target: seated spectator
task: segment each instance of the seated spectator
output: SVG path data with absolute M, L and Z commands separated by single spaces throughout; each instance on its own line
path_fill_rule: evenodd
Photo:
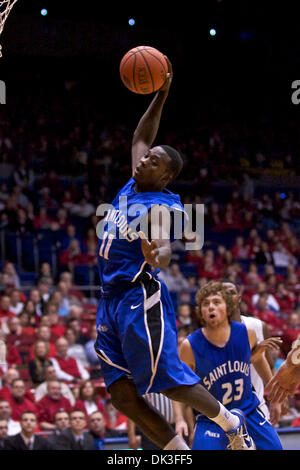
M 94 440 L 94 445 L 96 450 L 104 450 L 104 438 L 119 437 L 123 433 L 120 431 L 106 428 L 106 422 L 103 414 L 99 411 L 94 411 L 89 417 L 89 425 L 90 433 Z
M 69 415 L 70 414 L 65 411 L 57 411 L 54 416 L 54 420 L 55 428 L 50 436 L 48 436 L 48 441 L 51 446 L 54 450 L 57 448 L 57 443 L 61 434 L 62 431 L 69 428 L 70 424 L 70 419 Z
M 33 302 L 29 299 L 24 305 L 23 311 L 19 314 L 18 318 L 20 319 L 20 323 L 22 328 L 22 333 L 26 335 L 35 335 L 36 317 L 35 307 Z
M 70 242 L 74 241 L 74 240 L 78 242 L 80 249 L 81 247 L 80 245 L 81 241 L 79 237 L 76 232 L 76 228 L 73 224 L 69 224 L 66 230 L 66 233 L 62 241 L 61 246 L 62 250 L 64 250 L 68 248 L 70 244 Z
M 69 313 L 69 308 L 67 308 L 63 301 L 63 298 L 61 293 L 57 290 L 55 290 L 51 295 L 49 301 L 51 303 L 53 303 L 57 305 L 58 310 L 58 314 L 60 317 L 64 317 L 68 315 Z
M 67 329 L 64 336 L 67 340 L 68 342 L 68 352 L 67 350 L 68 357 L 72 357 L 80 362 L 84 367 L 88 367 L 88 361 L 86 355 L 85 350 L 83 345 L 78 343 L 77 341 L 78 333 L 72 328 L 67 328 Z
M 85 345 L 88 340 L 89 342 L 90 336 L 89 337 L 90 326 L 90 322 L 87 322 L 81 321 L 81 316 L 83 311 L 83 307 L 73 306 L 70 310 L 69 318 L 67 322 L 67 328 L 70 328 L 74 330 L 76 337 L 76 343 L 80 344 L 81 345 Z
M 51 283 L 48 278 L 44 277 L 43 277 L 38 280 L 37 286 L 37 290 L 38 289 L 41 301 L 41 308 L 43 315 L 45 312 L 45 306 L 47 303 L 50 297 L 50 293 L 52 284 Z
M 52 226 L 53 220 L 52 218 L 48 216 L 47 209 L 46 207 L 41 207 L 38 214 L 34 218 L 33 223 L 35 230 L 51 230 Z
M 47 352 L 46 356 L 46 360 L 47 359 L 56 355 L 56 349 L 55 344 L 50 340 L 52 340 L 51 329 L 47 326 L 42 324 L 37 328 L 36 333 L 36 339 L 35 343 L 31 345 L 29 352 L 29 359 L 32 360 L 36 357 L 35 352 L 35 345 L 38 340 L 42 341 L 45 343 Z
M 159 279 L 160 279 L 165 282 L 170 292 L 179 292 L 185 289 L 188 289 L 188 283 L 181 272 L 178 264 L 174 263 L 169 267 L 161 270 L 159 274 L 158 275 Z
M 52 365 L 51 361 L 47 357 L 49 351 L 49 345 L 45 341 L 41 340 L 37 340 L 34 344 L 34 358 L 29 361 L 28 367 L 30 376 L 32 381 L 35 386 L 40 384 L 45 381 L 45 369 L 48 365 Z
M 80 217 L 87 218 L 93 214 L 95 213 L 96 209 L 94 205 L 89 202 L 83 196 L 78 203 L 79 204 L 74 204 L 70 209 L 70 214 L 79 216 Z
M 11 305 L 10 296 L 8 295 L 3 295 L 0 300 L 0 318 L 1 320 L 5 318 L 12 317 L 15 315 L 13 311 L 11 311 Z
M 0 418 L 0 450 L 4 450 L 5 446 L 5 440 L 7 439 L 8 435 L 8 424 L 7 420 L 3 419 Z
M 71 404 L 68 399 L 63 396 L 61 390 L 61 383 L 57 380 L 52 380 L 47 382 L 47 394 L 40 400 L 36 404 L 40 426 L 41 428 L 46 430 L 51 429 L 55 429 L 54 418 L 55 413 L 59 411 L 65 411 L 70 413 L 72 408 Z
M 274 250 L 272 253 L 273 258 L 275 267 L 286 267 L 290 264 L 296 264 L 296 258 L 284 247 L 283 243 L 279 242 L 277 242 Z
M 254 316 L 267 323 L 270 328 L 270 332 L 272 336 L 281 334 L 282 332 L 283 323 L 281 319 L 277 317 L 275 313 L 267 307 L 267 300 L 269 294 L 265 293 L 260 294 L 260 295 L 256 305 L 256 308 L 254 312 Z
M 49 324 L 51 332 L 52 337 L 57 339 L 62 336 L 64 335 L 66 328 L 62 323 L 62 317 L 59 316 L 58 311 L 59 308 L 56 302 L 49 301 L 46 306 L 45 309 L 45 315 L 49 320 Z
M 95 323 L 91 327 L 90 334 L 91 338 L 85 345 L 85 350 L 87 357 L 88 362 L 90 366 L 100 366 L 99 356 L 98 358 L 97 354 L 96 354 L 94 345 L 97 337 L 97 328 Z
M 275 297 L 267 291 L 267 286 L 265 282 L 260 282 L 257 286 L 257 293 L 252 296 L 252 303 L 254 307 L 256 307 L 260 294 L 266 294 L 267 302 L 267 308 L 275 312 L 279 312 L 280 308 L 280 307 Z
M 236 237 L 234 246 L 231 249 L 232 254 L 235 259 L 248 259 L 249 257 L 249 248 L 246 244 L 245 246 L 244 238 L 241 236 L 237 236 L 239 237 Z
M 8 277 L 9 282 L 14 288 L 15 289 L 20 289 L 20 280 L 15 268 L 14 264 L 10 262 L 6 262 L 3 269 L 3 274 L 6 274 Z
M 66 230 L 67 226 L 70 225 L 66 209 L 61 208 L 57 210 L 56 219 L 53 223 L 52 226 L 52 230 Z
M 18 366 L 22 364 L 22 360 L 18 350 L 13 344 L 7 344 L 6 355 L 6 363 L 3 368 Z M 0 329 L 0 338 L 4 343 L 5 341 L 5 334 Z
M 273 263 L 273 257 L 268 245 L 265 241 L 261 241 L 259 245 L 259 248 L 257 252 L 256 250 L 255 257 L 255 262 L 258 264 L 264 265 L 266 264 Z
M 6 371 L 6 372 L 2 380 L 2 387 L 0 390 L 0 399 L 7 400 L 8 402 L 11 396 L 11 392 L 12 382 L 16 379 L 20 378 L 20 376 L 19 372 L 16 368 L 12 367 Z M 32 393 L 31 393 L 29 389 L 26 389 L 25 393 L 25 397 L 31 401 L 34 402 L 34 397 Z
M 51 358 L 50 359 L 54 366 L 57 374 L 58 379 L 63 380 L 69 382 L 76 382 L 81 380 L 85 380 L 89 379 L 89 374 L 87 370 L 83 367 L 79 361 L 71 357 L 68 357 L 68 341 L 64 338 L 59 338 L 56 342 L 56 346 L 57 352 L 56 356 Z
M 81 264 L 81 256 L 82 252 L 80 246 L 80 244 L 78 240 L 74 239 L 75 240 L 71 240 L 67 248 L 63 250 L 60 254 L 59 259 L 59 265 L 64 267 L 68 269 L 71 269 L 74 265 Z
M 293 342 L 297 339 L 299 334 L 300 334 L 300 316 L 298 312 L 294 312 L 289 315 L 287 322 L 285 322 L 282 329 L 283 329 L 283 333 L 282 338 L 283 342 L 281 346 L 281 348 L 285 354 L 288 354 L 291 348 Z
M 85 380 L 80 386 L 79 393 L 79 397 L 75 404 L 73 408 L 83 410 L 87 417 L 93 413 L 93 412 L 98 411 L 105 412 L 105 409 L 103 401 L 97 397 L 95 388 L 90 380 Z
M 8 425 L 7 435 L 10 436 L 15 435 L 21 431 L 20 422 L 16 421 L 11 418 L 11 414 L 12 412 L 10 404 L 7 400 L 0 399 L 0 420 L 6 420 Z
M 34 398 L 36 403 L 37 402 L 43 398 L 47 393 L 47 386 L 49 381 L 54 380 L 58 380 L 57 377 L 56 371 L 53 365 L 50 365 L 45 368 L 45 381 L 36 387 L 35 392 Z M 63 396 L 67 399 L 68 399 L 71 404 L 73 407 L 75 403 L 75 399 L 73 394 L 71 390 L 68 385 L 63 382 L 61 382 L 61 392 Z
M 47 279 L 50 285 L 53 285 L 53 278 L 50 264 L 46 262 L 45 262 L 43 263 L 42 263 L 39 270 L 38 281 L 41 279 Z
M 40 292 L 38 288 L 32 288 L 30 291 L 29 296 L 29 300 L 33 302 L 35 309 L 35 316 L 36 314 L 39 318 L 42 315 L 43 311 L 44 302 L 42 300 Z
M 8 400 L 11 406 L 12 410 L 12 418 L 15 420 L 20 421 L 21 415 L 26 411 L 30 411 L 36 413 L 37 410 L 35 404 L 25 396 L 26 389 L 24 381 L 21 379 L 17 378 L 12 381 L 11 386 L 11 392 L 10 396 Z
M 286 288 L 284 283 L 280 282 L 277 286 L 276 292 L 274 295 L 280 307 L 280 310 L 289 313 L 295 309 L 296 305 L 296 297 L 295 293 L 291 292 L 287 289 Z
M 86 418 L 84 412 L 80 410 L 73 410 L 70 414 L 70 428 L 65 429 L 61 432 L 59 440 L 57 440 L 57 450 L 95 450 L 94 440 L 90 433 L 85 431 L 87 424 Z
M 59 280 L 64 282 L 66 283 L 68 288 L 69 294 L 75 297 L 80 301 L 82 301 L 84 297 L 82 291 L 76 290 L 74 287 L 73 278 L 71 272 L 67 271 L 65 271 L 60 274 Z
M 194 330 L 198 328 L 198 324 L 197 323 L 193 318 L 191 305 L 187 303 L 184 303 L 178 306 L 178 308 L 177 321 L 178 319 L 178 326 L 190 327 Z
M 57 285 L 56 289 L 61 295 L 62 300 L 62 304 L 68 311 L 69 312 L 72 306 L 75 305 L 80 306 L 80 303 L 78 299 L 69 292 L 69 284 L 64 281 L 60 280 Z
M 9 310 L 16 315 L 18 315 L 22 311 L 24 306 L 24 302 L 21 301 L 21 291 L 17 289 L 13 289 L 10 296 L 10 306 Z
M 128 418 L 117 410 L 112 403 L 111 399 L 109 397 L 106 401 L 105 408 L 105 412 L 106 426 L 108 429 L 115 430 L 127 430 L 128 426 Z
M 21 432 L 15 435 L 10 437 L 6 440 L 5 447 L 6 450 L 15 450 L 13 451 L 22 450 L 51 450 L 51 447 L 46 438 L 44 438 L 35 434 L 35 431 L 37 427 L 37 418 L 35 412 L 27 411 L 22 413 L 20 417 Z
M 35 230 L 32 222 L 28 216 L 25 210 L 21 209 L 17 209 L 17 217 L 16 219 L 11 221 L 9 225 L 9 230 L 13 232 L 13 233 L 26 234 L 34 234 Z M 18 288 L 20 287 L 18 286 L 14 286 Z

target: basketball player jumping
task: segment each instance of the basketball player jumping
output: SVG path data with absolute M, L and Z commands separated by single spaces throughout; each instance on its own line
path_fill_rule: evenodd
M 232 321 L 236 306 L 233 297 L 222 283 L 213 281 L 204 286 L 196 295 L 198 313 L 204 326 L 188 336 L 181 345 L 180 352 L 181 359 L 194 370 L 201 379 L 201 383 L 219 400 L 232 411 L 237 407 L 242 410 L 246 418 L 248 431 L 258 450 L 281 450 L 282 448 L 278 435 L 260 408 L 260 401 L 257 395 L 252 389 L 250 367 L 251 352 L 257 345 L 256 334 L 254 330 L 240 322 Z M 197 450 L 225 450 L 229 444 L 226 434 L 213 422 L 201 413 L 197 418 L 192 449 Z M 255 366 L 259 369 L 266 360 L 262 353 L 251 356 Z
M 184 211 L 179 197 L 164 188 L 177 177 L 182 167 L 182 159 L 178 152 L 169 146 L 161 145 L 152 147 L 158 131 L 163 107 L 169 92 L 173 74 L 171 65 L 168 60 L 169 72 L 165 83 L 155 95 L 150 105 L 140 120 L 134 134 L 132 144 L 132 177 L 119 193 L 112 203 L 113 209 L 106 215 L 99 243 L 99 273 L 102 293 L 97 312 L 97 335 L 95 349 L 100 359 L 105 382 L 115 407 L 135 422 L 142 432 L 160 448 L 168 450 L 189 448 L 161 415 L 140 396 L 152 392 L 160 392 L 172 399 L 186 404 L 208 417 L 225 432 L 233 449 L 251 450 L 256 448 L 248 434 L 243 413 L 238 410 L 230 412 L 199 383 L 199 377 L 179 359 L 177 347 L 177 333 L 174 309 L 166 285 L 157 278 L 158 270 L 167 266 L 171 260 L 170 227 L 172 220 L 169 209 L 176 204 L 177 210 Z M 140 231 L 131 228 L 138 207 L 139 215 L 150 222 L 151 243 Z M 160 205 L 162 217 L 151 217 Z

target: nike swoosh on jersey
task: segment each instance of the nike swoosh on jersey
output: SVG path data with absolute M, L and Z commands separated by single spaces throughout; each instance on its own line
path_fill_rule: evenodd
M 131 305 L 131 308 L 132 310 L 138 308 L 141 304 L 140 302 L 139 304 L 135 306 L 133 305 Z

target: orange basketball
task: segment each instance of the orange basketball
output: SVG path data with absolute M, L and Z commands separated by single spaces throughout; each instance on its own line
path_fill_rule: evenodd
M 162 86 L 165 81 L 168 70 L 167 62 L 163 54 L 155 48 L 147 46 L 140 46 L 132 49 L 125 54 L 120 63 L 120 72 L 121 80 L 127 88 L 133 92 L 140 94 L 149 94 L 155 92 Z

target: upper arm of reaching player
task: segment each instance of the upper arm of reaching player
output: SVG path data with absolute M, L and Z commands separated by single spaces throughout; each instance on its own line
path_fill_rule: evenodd
M 195 359 L 193 351 L 190 343 L 188 339 L 185 339 L 182 343 L 179 349 L 179 356 L 181 360 L 182 361 L 186 364 L 194 371 L 195 371 Z
M 247 329 L 249 342 L 251 350 L 252 351 L 255 347 L 257 344 L 257 337 L 255 331 L 249 327 Z

